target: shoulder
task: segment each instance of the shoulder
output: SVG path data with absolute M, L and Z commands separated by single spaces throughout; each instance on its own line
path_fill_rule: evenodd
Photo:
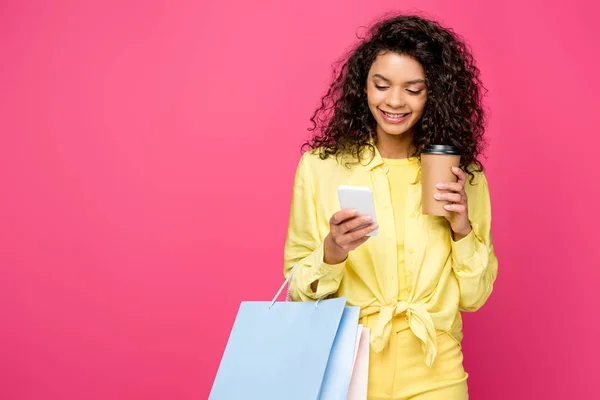
M 361 169 L 351 162 L 353 161 L 347 156 L 343 155 L 330 155 L 325 158 L 319 148 L 304 153 L 298 163 L 295 177 L 295 181 L 300 184 L 310 185 L 315 190 L 319 192 L 323 191 L 328 192 L 330 188 L 348 181 L 353 176 Z
M 467 184 L 469 185 L 476 186 L 480 184 L 487 184 L 487 179 L 485 173 L 482 171 L 477 170 L 473 170 L 473 176 L 472 180 L 471 178 L 467 173 Z
M 474 194 L 481 193 L 489 191 L 487 178 L 484 172 L 475 170 L 473 173 L 473 177 L 467 174 L 467 179 L 465 185 L 465 191 L 469 194 Z
M 332 172 L 340 168 L 345 168 L 348 156 L 341 156 L 331 155 L 325 158 L 323 156 L 322 149 L 318 148 L 317 149 L 306 151 L 299 160 L 298 169 L 301 172 L 309 174 L 327 174 L 328 172 Z

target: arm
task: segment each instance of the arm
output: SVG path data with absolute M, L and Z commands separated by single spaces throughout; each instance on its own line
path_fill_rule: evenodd
M 336 292 L 338 289 L 345 271 L 345 259 L 337 264 L 327 264 L 324 260 L 326 242 L 324 238 L 320 235 L 317 223 L 317 213 L 311 172 L 307 163 L 308 153 L 301 158 L 297 168 L 294 181 L 290 214 L 284 252 L 284 276 L 287 278 L 293 266 L 298 265 L 290 284 L 290 295 L 294 301 L 309 301 L 325 297 Z
M 452 242 L 452 259 L 453 271 L 459 283 L 460 295 L 460 301 L 459 306 L 462 311 L 475 311 L 483 305 L 491 293 L 498 269 L 498 261 L 494 252 L 491 233 L 491 207 L 489 190 L 487 181 L 483 173 L 477 177 L 475 185 L 469 188 L 468 210 L 469 220 L 472 228 L 470 232 L 463 236 L 455 234 L 455 238 Z

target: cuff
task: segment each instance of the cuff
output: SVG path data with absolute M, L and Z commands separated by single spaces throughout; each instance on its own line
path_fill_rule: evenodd
M 336 291 L 342 278 L 344 275 L 346 264 L 346 260 L 338 264 L 328 264 L 323 261 L 324 257 L 324 245 L 322 242 L 317 249 L 316 248 L 312 255 L 313 258 L 311 264 L 314 268 L 313 273 L 313 282 L 317 280 L 319 281 L 316 294 L 314 293 L 315 297 L 318 298 Z
M 459 266 L 463 265 L 471 259 L 476 253 L 476 238 L 474 232 L 476 230 L 472 227 L 471 231 L 468 235 L 457 241 L 452 240 L 451 247 L 452 245 L 452 256 L 455 262 L 455 265 Z

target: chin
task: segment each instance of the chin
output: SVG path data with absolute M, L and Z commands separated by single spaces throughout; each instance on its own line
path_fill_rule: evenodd
M 388 134 L 386 135 L 396 136 L 400 136 L 408 132 L 409 132 L 410 128 L 411 127 L 407 128 L 393 129 L 388 129 L 384 128 L 382 129 L 384 133 Z
M 382 127 L 382 131 L 389 135 L 396 136 L 400 136 L 409 132 L 413 129 L 415 124 L 411 123 L 407 124 L 403 124 L 400 126 L 391 126 L 388 124 L 384 123 L 379 125 Z

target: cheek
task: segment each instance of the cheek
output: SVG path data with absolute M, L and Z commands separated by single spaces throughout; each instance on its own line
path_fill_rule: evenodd
M 367 100 L 368 100 L 368 106 L 372 113 L 377 113 L 377 109 L 380 103 L 380 99 L 376 96 L 369 96 Z
M 373 95 L 371 93 L 367 93 L 367 100 L 369 107 L 371 107 L 375 104 L 375 100 Z
M 381 92 L 373 90 L 368 89 L 367 92 L 367 98 L 369 106 L 372 106 L 377 107 L 381 102 L 384 97 Z
M 426 103 L 426 97 L 422 97 L 424 98 L 413 99 L 411 103 L 411 107 L 415 114 L 419 115 L 419 116 L 423 114 Z

